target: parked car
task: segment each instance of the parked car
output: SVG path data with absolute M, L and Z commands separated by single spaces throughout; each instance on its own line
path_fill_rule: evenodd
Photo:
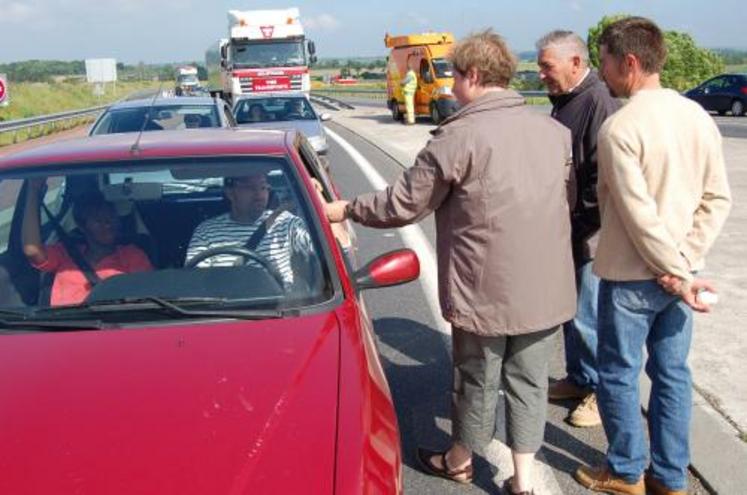
M 359 268 L 353 249 L 344 247 L 324 215 L 322 202 L 338 196 L 306 139 L 296 131 L 248 131 L 201 129 L 190 132 L 176 131 L 107 135 L 60 142 L 0 158 L 0 370 L 1 492 L 11 494 L 124 494 L 373 493 L 402 493 L 402 462 L 397 420 L 361 291 L 415 280 L 419 272 L 418 258 L 410 249 L 390 252 Z M 28 263 L 22 244 L 24 212 L 38 197 L 42 206 L 40 240 L 48 245 L 65 238 L 77 245 L 73 212 L 81 199 L 96 194 L 116 206 L 121 238 L 142 247 L 154 269 L 102 277 L 79 304 L 50 305 L 49 280 Z M 294 216 L 293 222 L 305 230 L 306 257 L 288 259 L 294 282 L 286 286 L 261 251 L 226 242 L 185 262 L 185 253 L 198 223 L 227 211 L 224 185 L 253 174 L 266 178 L 268 199 L 263 208 Z M 201 268 L 197 257 L 220 257 L 233 252 L 239 263 Z
M 204 96 L 198 97 L 178 96 L 180 97 L 162 97 L 124 101 L 113 104 L 100 115 L 91 128 L 89 135 L 95 135 L 160 130 L 171 130 L 201 128 L 234 127 L 236 124 L 228 104 L 221 99 Z
M 723 116 L 728 111 L 734 116 L 740 116 L 744 115 L 747 108 L 747 74 L 722 74 L 706 81 L 695 88 L 686 92 L 685 95 L 701 104 L 707 111 L 714 111 Z
M 326 113 L 317 114 L 305 95 L 299 93 L 287 94 L 275 94 L 269 95 L 265 94 L 243 95 L 235 102 L 233 109 L 234 116 L 239 127 L 246 128 L 278 129 L 287 128 L 293 128 L 302 132 L 308 139 L 318 154 L 326 154 L 329 148 L 325 131 L 322 122 L 331 120 L 331 116 Z

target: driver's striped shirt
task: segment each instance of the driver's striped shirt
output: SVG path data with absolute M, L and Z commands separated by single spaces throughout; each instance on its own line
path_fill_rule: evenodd
M 287 288 L 294 282 L 291 260 L 293 254 L 301 255 L 306 260 L 313 251 L 309 233 L 302 219 L 286 210 L 277 216 L 257 246 L 255 252 L 269 261 L 278 270 Z M 187 250 L 186 261 L 209 249 L 228 246 L 243 247 L 251 236 L 267 218 L 272 214 L 272 210 L 266 210 L 257 221 L 251 224 L 240 223 L 233 220 L 228 213 L 203 221 L 194 231 Z M 240 256 L 229 254 L 220 254 L 201 261 L 198 267 L 232 266 L 243 263 Z

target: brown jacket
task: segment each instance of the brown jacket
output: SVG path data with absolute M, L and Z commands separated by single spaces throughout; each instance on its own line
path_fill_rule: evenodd
M 347 210 L 354 221 L 373 227 L 396 227 L 416 222 L 435 210 L 440 300 L 443 316 L 455 326 L 482 335 L 512 335 L 544 330 L 571 319 L 576 311 L 576 293 L 570 239 L 569 209 L 566 189 L 570 170 L 571 140 L 569 130 L 549 117 L 528 109 L 522 97 L 512 90 L 489 93 L 467 105 L 443 122 L 411 167 L 402 173 L 395 183 L 383 191 L 357 197 Z

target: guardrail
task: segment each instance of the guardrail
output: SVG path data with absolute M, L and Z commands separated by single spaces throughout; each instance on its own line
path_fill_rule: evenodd
M 0 135 L 11 132 L 14 133 L 12 142 L 16 142 L 18 132 L 24 130 L 29 132 L 33 129 L 39 127 L 52 125 L 53 126 L 60 122 L 76 120 L 95 116 L 111 105 L 112 103 L 104 105 L 46 115 L 8 121 L 0 121 Z M 143 90 L 131 94 L 119 101 L 152 97 L 158 90 Z
M 0 132 L 11 132 L 38 126 L 43 125 L 47 125 L 62 121 L 86 117 L 97 114 L 109 106 L 108 104 L 89 108 L 34 117 L 9 121 L 0 121 Z

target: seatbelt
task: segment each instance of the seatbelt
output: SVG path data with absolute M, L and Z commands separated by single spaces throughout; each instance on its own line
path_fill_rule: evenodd
M 91 266 L 81 253 L 60 224 L 56 216 L 52 214 L 45 204 L 42 201 L 41 206 L 50 221 L 60 240 L 74 264 L 80 269 L 91 287 L 95 287 L 102 280 L 95 272 Z
M 258 228 L 252 234 L 244 245 L 244 248 L 254 252 L 265 235 L 269 227 L 273 224 L 275 220 L 284 210 L 278 208 L 264 220 Z

